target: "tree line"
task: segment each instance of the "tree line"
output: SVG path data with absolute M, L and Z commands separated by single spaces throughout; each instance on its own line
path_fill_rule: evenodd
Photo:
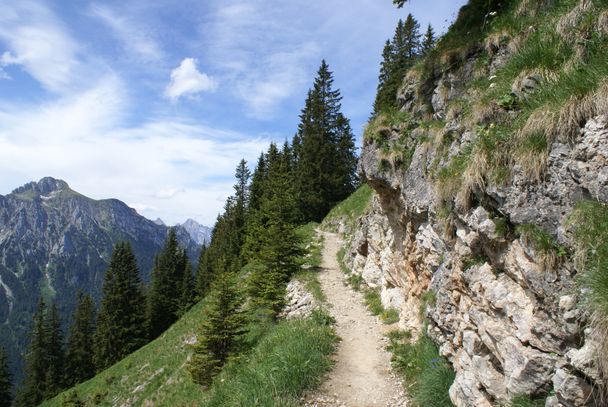
M 333 206 L 350 195 L 357 185 L 354 137 L 348 120 L 341 112 L 341 93 L 333 88 L 333 76 L 326 62 L 322 61 L 312 88 L 308 92 L 300 117 L 300 124 L 291 142 L 286 141 L 280 146 L 274 143 L 258 158 L 254 171 L 250 172 L 244 159 L 239 164 L 236 171 L 235 193 L 227 200 L 223 214 L 218 217 L 210 244 L 201 258 L 206 277 L 201 284 L 211 287 L 207 299 L 207 312 L 188 368 L 194 381 L 207 387 L 227 362 L 249 348 L 245 337 L 249 324 L 271 323 L 277 319 L 285 304 L 286 287 L 292 275 L 300 269 L 305 250 L 296 229 L 298 225 L 322 220 Z
M 115 245 L 104 279 L 101 302 L 98 310 L 89 294 L 79 293 L 76 306 L 66 338 L 62 330 L 62 324 L 56 303 L 49 305 L 40 297 L 29 337 L 30 341 L 25 358 L 25 377 L 12 402 L 13 406 L 35 406 L 66 389 L 86 380 L 125 357 L 161 334 L 199 299 L 206 294 L 193 285 L 195 278 L 185 248 L 179 246 L 175 230 L 171 228 L 163 248 L 156 256 L 150 286 L 145 288 L 130 243 L 120 242 Z M 4 357 L 0 353 L 0 406 L 11 405 L 11 383 Z
M 405 20 L 399 20 L 393 38 L 386 41 L 382 55 L 377 92 L 373 109 L 373 116 L 398 108 L 396 97 L 399 89 L 407 72 L 420 58 L 425 56 L 435 47 L 436 39 L 435 33 L 430 23 L 423 36 L 420 32 L 420 23 L 409 13 Z
M 170 230 L 162 250 L 156 255 L 150 285 L 144 286 L 130 243 L 122 242 L 115 245 L 104 279 L 99 310 L 88 293 L 80 293 L 66 338 L 56 303 L 48 304 L 41 298 L 34 316 L 25 361 L 25 378 L 12 403 L 16 407 L 34 406 L 70 387 L 89 379 L 97 372 L 104 370 L 160 335 L 202 298 L 207 302 L 206 314 L 188 367 L 195 382 L 208 386 L 226 362 L 247 348 L 244 338 L 249 321 L 275 321 L 284 307 L 286 286 L 290 278 L 300 267 L 304 252 L 296 227 L 311 221 L 320 221 L 334 205 L 349 196 L 357 186 L 355 144 L 349 121 L 341 112 L 341 91 L 333 89 L 333 75 L 326 62 L 322 61 L 312 88 L 308 92 L 300 117 L 300 124 L 291 142 L 286 141 L 280 146 L 274 143 L 260 156 L 252 173 L 244 159 L 236 167 L 234 194 L 227 199 L 222 212 L 217 218 L 209 245 L 203 247 L 194 273 L 184 248 L 179 245 L 174 228 Z M 11 383 L 5 355 L 0 351 L 0 407 L 11 405 Z

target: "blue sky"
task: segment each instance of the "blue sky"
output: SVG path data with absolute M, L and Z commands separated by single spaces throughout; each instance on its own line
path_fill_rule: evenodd
M 430 22 L 439 33 L 445 30 L 465 0 L 414 0 L 402 10 L 393 7 L 390 0 L 244 0 L 130 0 L 93 2 L 84 0 L 0 0 L 0 173 L 0 195 L 28 182 L 48 175 L 66 180 L 72 188 L 95 199 L 120 198 L 150 219 L 159 217 L 171 224 L 190 218 L 211 226 L 232 188 L 234 168 L 242 156 L 252 164 L 271 141 L 282 142 L 294 134 L 306 92 L 323 57 L 327 60 L 343 96 L 343 108 L 358 138 L 372 106 L 383 44 L 392 34 L 397 21 L 411 11 L 424 27 Z

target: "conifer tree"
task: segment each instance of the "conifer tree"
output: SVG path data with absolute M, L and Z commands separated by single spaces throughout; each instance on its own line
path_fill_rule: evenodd
M 172 325 L 177 320 L 179 313 L 181 296 L 182 292 L 181 288 L 186 265 L 181 255 L 181 249 L 178 242 L 175 229 L 171 227 L 164 246 L 160 253 L 156 256 L 154 268 L 152 272 L 152 280 L 148 295 L 148 323 L 150 339 L 156 338 Z
M 341 112 L 341 99 L 340 90 L 333 90 L 333 76 L 326 62 L 322 61 L 312 88 L 309 92 L 305 102 L 305 106 L 301 113 L 297 137 L 300 143 L 295 172 L 297 173 L 296 193 L 300 203 L 301 220 L 305 222 L 312 221 L 320 221 L 334 205 L 347 197 L 354 189 L 353 181 L 355 172 L 354 147 L 354 137 L 347 120 Z M 346 141 L 352 142 L 352 149 L 347 152 L 339 150 Z M 353 154 L 353 158 L 345 160 L 343 155 Z
M 195 291 L 193 278 L 192 271 L 192 267 L 188 259 L 187 254 L 185 249 L 183 249 L 182 252 L 183 263 L 185 264 L 185 268 L 181 285 L 181 290 L 179 310 L 179 316 L 183 315 L 191 308 L 194 303 L 195 295 Z
M 47 361 L 46 352 L 46 305 L 42 297 L 38 300 L 37 310 L 33 317 L 33 325 L 29 337 L 30 341 L 25 359 L 26 364 L 25 371 L 25 378 L 23 383 L 17 394 L 14 404 L 19 407 L 23 407 L 36 406 L 44 400 L 44 396 L 46 392 Z
M 61 322 L 58 309 L 54 302 L 50 308 L 45 323 L 45 344 L 46 362 L 47 366 L 44 389 L 44 399 L 52 398 L 65 388 L 64 379 L 65 381 L 65 361 L 64 338 L 61 326 Z
M 142 346 L 147 342 L 145 297 L 142 291 L 142 286 L 136 261 L 129 243 L 125 242 L 115 246 L 109 266 L 106 272 L 103 288 L 103 297 L 97 321 L 97 327 L 95 335 L 95 351 L 94 360 L 98 371 L 105 369 Z
M 203 299 L 207 294 L 211 283 L 213 279 L 213 276 L 209 260 L 208 250 L 206 246 L 202 246 L 197 267 L 195 286 L 196 299 L 199 300 Z
M 426 32 L 424 35 L 421 45 L 421 54 L 423 55 L 427 55 L 435 46 L 436 41 L 435 34 L 435 33 L 431 25 L 432 24 L 429 24 Z
M 77 299 L 77 307 L 73 314 L 72 321 L 69 331 L 66 368 L 66 384 L 71 387 L 92 377 L 95 372 L 95 367 L 93 357 L 96 311 L 91 295 L 80 292 Z
M 254 265 L 248 281 L 248 290 L 252 304 L 256 307 L 269 311 L 272 316 L 276 316 L 281 310 L 284 304 L 285 288 L 290 276 L 298 269 L 298 260 L 302 253 L 300 248 L 301 242 L 295 231 L 294 220 L 297 214 L 298 207 L 294 191 L 293 173 L 290 169 L 291 161 L 289 145 L 285 145 L 277 158 L 268 169 L 268 178 L 260 209 L 255 215 L 255 220 L 249 230 L 246 244 L 249 261 Z
M 5 349 L 2 347 L 0 347 L 0 407 L 10 407 L 12 402 L 12 376 L 8 365 L 8 361 Z
M 404 55 L 407 62 L 406 64 L 408 69 L 414 63 L 415 59 L 419 54 L 420 46 L 420 26 L 417 20 L 413 16 L 413 15 L 409 13 L 403 25 L 403 49 L 398 49 L 399 53 Z
M 266 154 L 262 153 L 259 158 L 251 179 L 249 204 L 248 208 L 249 212 L 254 211 L 259 209 L 264 187 L 264 181 L 266 177 L 266 160 L 265 155 Z
M 374 116 L 397 107 L 396 94 L 408 70 L 415 62 L 421 51 L 419 24 L 413 16 L 409 14 L 405 21 L 399 20 L 392 40 L 387 41 L 383 51 L 380 69 L 378 89 L 375 101 L 373 114 Z
M 194 352 L 188 367 L 194 382 L 208 387 L 226 362 L 241 351 L 243 346 L 243 336 L 246 332 L 245 325 L 245 317 L 241 309 L 243 304 L 243 298 L 237 286 L 235 273 L 229 270 L 218 271 L 218 276 L 214 282 L 209 303 L 209 307 L 198 336 L 198 342 L 194 347 Z

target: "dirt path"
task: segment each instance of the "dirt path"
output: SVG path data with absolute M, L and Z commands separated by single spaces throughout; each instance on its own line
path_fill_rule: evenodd
M 336 255 L 341 243 L 335 234 L 320 232 L 325 236 L 322 269 L 318 278 L 327 297 L 331 313 L 336 320 L 336 332 L 342 339 L 336 357 L 336 365 L 317 393 L 304 404 L 308 407 L 333 406 L 360 407 L 397 407 L 406 406 L 404 391 L 398 380 L 392 375 L 390 365 L 390 356 L 385 349 L 386 343 L 382 333 L 388 328 L 375 317 L 371 315 L 364 304 L 362 295 L 344 284 L 344 276 L 337 263 Z

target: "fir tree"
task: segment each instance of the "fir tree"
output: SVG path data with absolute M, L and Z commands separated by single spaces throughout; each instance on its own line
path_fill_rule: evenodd
M 54 302 L 48 312 L 45 324 L 45 348 L 47 368 L 46 373 L 44 389 L 44 399 L 52 398 L 65 388 L 64 382 L 65 378 L 65 361 L 64 338 L 61 326 L 61 322 L 58 309 Z
M 173 227 L 169 232 L 164 246 L 160 253 L 156 256 L 154 268 L 152 272 L 152 280 L 148 296 L 148 323 L 150 339 L 156 338 L 172 325 L 178 318 L 180 306 L 180 301 L 182 292 L 181 287 L 185 270 L 185 265 L 177 239 L 176 231 Z
M 79 292 L 77 300 L 77 306 L 72 318 L 72 324 L 69 330 L 66 370 L 66 385 L 73 386 L 90 378 L 94 375 L 95 368 L 92 351 L 94 347 L 96 308 L 90 295 Z
M 248 290 L 253 306 L 269 311 L 274 317 L 280 312 L 284 304 L 285 288 L 290 276 L 297 270 L 299 265 L 298 260 L 302 253 L 300 248 L 301 242 L 295 231 L 294 222 L 298 207 L 294 192 L 293 173 L 291 169 L 291 158 L 289 146 L 285 145 L 277 158 L 268 169 L 268 178 L 260 210 L 256 212 L 255 217 L 249 232 L 246 244 L 249 261 L 254 265 L 248 281 Z
M 334 205 L 347 197 L 354 189 L 353 179 L 355 171 L 354 148 L 354 138 L 347 120 L 341 113 L 341 99 L 340 90 L 333 90 L 333 77 L 326 62 L 322 61 L 312 88 L 308 93 L 300 118 L 297 137 L 300 144 L 295 171 L 297 175 L 296 193 L 300 203 L 301 220 L 305 222 L 312 221 L 320 221 Z M 351 151 L 341 151 L 339 146 L 350 140 L 353 147 Z M 352 158 L 345 160 L 344 155 L 353 154 Z
M 38 302 L 37 310 L 33 317 L 33 325 L 29 337 L 30 341 L 25 359 L 25 378 L 23 383 L 17 394 L 14 405 L 21 407 L 37 406 L 44 400 L 44 396 L 46 392 L 47 360 L 46 353 L 46 304 L 41 297 Z
M 12 376 L 8 365 L 8 361 L 5 349 L 2 347 L 0 347 L 0 407 L 10 407 L 12 402 Z
M 182 251 L 182 262 L 185 264 L 182 282 L 180 287 L 181 291 L 179 309 L 179 314 L 180 316 L 184 314 L 191 308 L 194 303 L 195 297 L 195 291 L 191 265 L 188 259 L 187 254 L 185 248 Z
M 266 160 L 265 155 L 266 154 L 262 153 L 259 158 L 251 179 L 249 204 L 248 208 L 249 212 L 259 209 L 264 187 L 264 181 L 266 177 Z
M 403 48 L 396 51 L 405 56 L 407 69 L 412 65 L 419 54 L 420 46 L 420 26 L 417 20 L 413 16 L 413 15 L 409 13 L 403 25 Z
M 435 34 L 435 33 L 431 25 L 432 24 L 429 24 L 426 32 L 424 35 L 421 46 L 421 54 L 424 55 L 428 55 L 428 54 L 435 46 L 436 41 Z
M 198 342 L 194 347 L 194 352 L 188 367 L 194 382 L 204 386 L 209 386 L 214 378 L 220 371 L 224 364 L 232 357 L 236 355 L 242 350 L 243 336 L 246 332 L 245 325 L 245 316 L 241 310 L 243 303 L 243 298 L 236 285 L 236 275 L 230 271 L 221 271 L 214 282 L 207 313 L 198 336 Z
M 421 51 L 419 24 L 410 13 L 405 21 L 399 20 L 392 40 L 387 41 L 383 51 L 380 69 L 378 89 L 374 105 L 373 115 L 375 116 L 386 111 L 397 108 L 397 102 L 396 98 L 397 92 L 407 72 L 415 62 Z
M 119 243 L 115 246 L 109 266 L 105 276 L 103 288 L 103 297 L 97 321 L 97 327 L 95 335 L 95 363 L 98 371 L 105 369 L 145 344 L 147 337 L 145 311 L 145 301 L 138 269 L 130 244 L 126 243 Z
M 203 299 L 207 294 L 211 283 L 213 279 L 212 271 L 210 265 L 208 251 L 206 246 L 202 246 L 200 254 L 197 269 L 196 275 L 195 288 L 196 299 L 199 300 Z

